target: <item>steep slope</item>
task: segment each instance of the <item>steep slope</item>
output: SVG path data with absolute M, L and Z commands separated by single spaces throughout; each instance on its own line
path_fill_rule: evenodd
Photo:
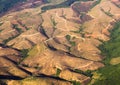
M 0 36 L 1 40 L 0 38 L 1 43 L 6 43 L 4 44 L 13 45 L 11 46 L 21 49 L 19 48 L 24 49 L 29 48 L 38 42 L 39 42 L 45 39 L 39 32 L 39 26 L 42 22 L 41 16 L 39 14 L 40 11 L 38 10 L 39 8 L 35 9 L 36 10 L 32 9 L 26 9 L 20 12 L 15 12 L 14 14 L 14 12 L 10 14 L 6 15 L 1 18 L 1 21 L 2 25 L 0 27 L 1 31 Z M 24 42 L 22 43 L 26 43 L 23 47 L 22 45 L 24 44 L 20 44 L 23 42 L 19 42 L 22 41 Z M 40 37 L 42 38 L 38 38 L 38 36 Z
M 4 76 L 8 75 L 8 79 L 15 78 L 5 82 L 9 85 L 20 85 L 21 83 L 24 85 L 28 85 L 32 84 L 37 85 L 73 85 L 80 84 L 85 85 L 91 80 L 92 76 L 92 71 L 105 66 L 101 61 L 105 58 L 101 54 L 101 52 L 98 47 L 102 42 L 100 41 L 105 41 L 109 40 L 110 35 L 109 31 L 113 26 L 116 21 L 120 18 L 120 8 L 116 5 L 116 1 L 110 1 L 106 0 L 96 1 L 97 0 L 89 1 L 80 1 L 76 0 L 76 2 L 70 4 L 70 7 L 65 8 L 58 7 L 53 9 L 47 9 L 46 11 L 40 10 L 43 8 L 48 6 L 44 5 L 41 6 L 41 1 L 37 0 L 33 1 L 34 0 L 29 0 L 25 3 L 20 7 L 21 11 L 15 11 L 19 8 L 15 8 L 11 9 L 10 13 L 5 15 L 0 18 L 0 41 L 1 45 L 7 46 L 5 48 L 1 46 L 0 51 L 1 61 L 1 65 L 2 69 L 0 72 L 1 79 L 4 80 Z M 5 72 L 5 74 L 3 70 L 7 63 L 9 68 Z M 31 8 L 34 2 L 37 4 L 35 8 Z M 10 67 L 14 68 L 13 71 Z M 65 3 L 61 1 L 60 3 Z M 28 5 L 32 3 L 29 7 Z M 22 10 L 21 8 L 23 6 Z M 56 3 L 51 3 L 54 4 Z

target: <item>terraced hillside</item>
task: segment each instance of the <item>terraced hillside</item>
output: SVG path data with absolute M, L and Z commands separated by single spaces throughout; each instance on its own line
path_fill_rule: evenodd
M 109 55 L 107 53 L 109 46 L 110 38 L 115 33 L 111 33 L 115 28 L 117 21 L 119 27 L 120 15 L 120 7 L 119 9 L 120 1 L 118 0 L 84 0 L 86 1 L 78 0 L 27 0 L 26 2 L 17 4 L 12 8 L 5 14 L 0 17 L 0 76 L 0 84 L 13 85 L 88 85 L 86 84 L 93 85 L 106 85 L 106 80 L 111 81 L 108 75 L 106 75 L 108 69 L 110 69 L 108 63 L 111 62 L 112 63 L 111 67 L 115 68 L 113 64 L 115 63 L 115 65 L 119 64 L 119 60 L 116 64 L 114 59 L 110 60 L 108 59 Z M 117 41 L 119 45 L 119 37 L 118 36 Z M 114 58 L 114 54 L 109 56 Z M 119 54 L 119 49 L 118 51 L 115 55 Z M 118 72 L 120 68 L 116 68 Z M 100 75 L 104 75 L 105 79 Z M 114 77 L 118 78 L 120 77 L 116 77 L 117 73 Z M 106 43 L 106 42 L 108 42 L 108 47 Z M 105 72 L 106 70 L 106 74 L 104 74 L 104 70 Z M 117 79 L 114 81 L 117 82 Z M 118 30 L 120 29 L 116 27 Z M 115 37 L 118 35 L 114 35 Z M 101 81 L 105 81 L 104 83 Z

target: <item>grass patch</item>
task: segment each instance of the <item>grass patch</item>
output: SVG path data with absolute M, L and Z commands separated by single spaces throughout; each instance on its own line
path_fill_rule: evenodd
M 73 38 L 69 35 L 67 35 L 65 36 L 67 40 L 70 44 L 72 46 L 76 46 L 75 40 L 74 42 L 72 39 L 75 39 Z
M 39 54 L 39 55 L 44 52 L 47 48 L 44 44 L 45 43 L 42 43 L 38 44 L 31 49 L 28 53 L 29 56 L 35 56 Z
M 119 85 L 120 83 L 120 75 L 119 77 L 120 73 L 120 64 L 116 64 L 118 65 L 110 65 L 98 70 L 97 72 L 102 74 L 101 75 L 99 79 L 97 80 L 96 81 L 93 85 Z
M 107 42 L 103 42 L 103 44 L 99 46 L 100 51 L 101 49 L 102 55 L 106 56 L 106 59 L 104 61 L 105 64 L 109 64 L 109 61 L 113 58 L 120 56 L 120 22 L 117 22 L 114 26 L 112 30 L 110 31 L 111 33 L 110 37 L 112 38 L 108 41 Z
M 105 42 L 101 45 L 99 47 L 103 55 L 107 57 L 105 58 L 104 62 L 106 66 L 96 71 L 98 74 L 101 74 L 100 78 L 97 79 L 94 84 L 91 85 L 119 85 L 120 83 L 120 64 L 112 65 L 110 63 L 111 59 L 115 58 L 119 56 L 120 56 L 120 21 L 118 22 L 114 25 L 114 28 L 110 31 L 111 33 L 111 39 L 109 41 Z
M 28 54 L 29 50 L 30 49 L 22 49 L 20 52 L 22 57 L 21 62 L 20 60 L 19 65 L 25 58 L 29 56 Z M 23 64 L 24 67 L 30 67 L 27 65 Z
M 23 32 L 21 28 L 18 27 L 18 24 L 12 24 L 12 27 L 16 30 L 18 31 L 16 32 L 20 33 L 16 35 L 8 38 L 8 39 L 3 40 L 3 43 L 6 44 L 10 41 L 17 37 Z M 2 31 L 4 30 L 0 30 L 0 32 Z
M 28 56 L 29 49 L 22 49 L 21 52 L 22 57 L 24 58 Z
M 4 29 L 0 29 L 0 34 L 3 30 Z
M 76 46 L 76 43 L 74 41 L 70 41 L 71 46 Z
M 61 71 L 61 69 L 57 68 L 55 76 L 58 77 L 60 75 Z
M 68 41 L 72 40 L 71 39 L 71 36 L 69 35 L 67 35 L 65 36 Z
M 83 32 L 85 28 L 83 25 L 80 25 L 79 29 L 75 31 L 71 31 L 71 32 L 81 34 L 81 35 L 85 33 Z
M 0 26 L 1 26 L 5 23 L 2 22 L 0 22 Z
M 57 23 L 52 15 L 50 18 L 53 30 L 52 36 L 53 36 L 55 31 L 57 28 L 56 29 Z
M 20 84 L 21 83 L 20 85 L 47 85 L 49 84 L 49 80 L 48 82 L 47 79 L 39 77 L 40 78 L 37 77 L 31 76 L 26 78 L 22 80 L 20 80 Z M 17 85 L 15 84 L 14 84 L 12 85 Z
M 56 27 L 57 23 L 52 15 L 50 19 L 51 21 L 51 23 L 54 31 L 54 33 L 57 28 Z
M 117 58 L 112 58 L 110 61 L 111 66 L 112 65 L 115 65 L 120 63 L 120 57 L 115 57 Z

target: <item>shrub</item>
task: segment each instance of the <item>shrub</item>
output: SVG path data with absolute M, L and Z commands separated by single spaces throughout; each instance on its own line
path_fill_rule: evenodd
M 13 24 L 12 27 L 18 31 L 20 33 L 22 33 L 23 32 L 21 28 L 18 27 L 18 24 Z
M 72 85 L 81 85 L 81 83 L 77 81 L 72 81 Z
M 68 41 L 70 41 L 71 37 L 70 35 L 67 35 L 65 36 Z
M 61 71 L 61 69 L 57 68 L 55 76 L 58 77 L 60 75 Z
M 28 56 L 29 49 L 22 49 L 21 52 L 22 57 L 24 58 Z

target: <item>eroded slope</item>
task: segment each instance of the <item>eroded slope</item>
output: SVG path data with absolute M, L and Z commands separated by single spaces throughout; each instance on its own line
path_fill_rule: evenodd
M 120 10 L 118 6 L 117 6 L 115 2 L 113 4 L 113 1 L 101 0 L 101 2 L 99 1 L 88 1 L 84 2 L 80 1 L 74 3 L 68 8 L 58 8 L 49 10 L 45 10 L 47 11 L 42 13 L 39 7 L 35 8 L 25 9 L 18 12 L 13 12 L 0 18 L 1 22 L 0 23 L 0 42 L 9 46 L 11 47 L 9 48 L 5 48 L 1 47 L 0 52 L 2 57 L 1 58 L 1 62 L 4 60 L 4 62 L 1 66 L 4 67 L 4 63 L 8 63 L 12 63 L 11 66 L 17 70 L 17 72 L 6 70 L 8 71 L 2 74 L 2 70 L 0 75 L 6 75 L 7 72 L 11 73 L 14 73 L 14 76 L 20 77 L 20 81 L 7 81 L 8 85 L 20 84 L 22 82 L 23 85 L 25 85 L 29 84 L 32 79 L 34 79 L 32 83 L 34 83 L 34 85 L 39 85 L 39 80 L 44 82 L 40 83 L 43 85 L 53 85 L 51 84 L 60 85 L 71 85 L 73 81 L 77 81 L 82 83 L 83 85 L 88 83 L 90 80 L 92 75 L 90 71 L 95 70 L 104 66 L 104 64 L 100 62 L 105 57 L 101 56 L 101 52 L 98 48 L 98 47 L 102 42 L 100 41 L 105 41 L 109 40 L 109 36 L 110 34 L 108 30 L 110 30 L 113 26 L 116 21 L 120 18 Z M 15 54 L 11 52 L 12 48 L 20 49 L 20 50 L 25 49 L 29 49 L 29 51 L 26 56 L 22 56 L 20 51 L 15 50 Z M 10 49 L 10 53 L 8 56 L 7 53 L 7 49 Z M 13 57 L 18 60 L 12 60 Z M 34 76 L 29 78 L 26 78 L 30 76 Z M 20 56 L 20 59 L 17 57 Z M 3 58 L 5 57 L 5 61 Z M 48 80 L 50 81 L 46 81 L 46 79 Z

